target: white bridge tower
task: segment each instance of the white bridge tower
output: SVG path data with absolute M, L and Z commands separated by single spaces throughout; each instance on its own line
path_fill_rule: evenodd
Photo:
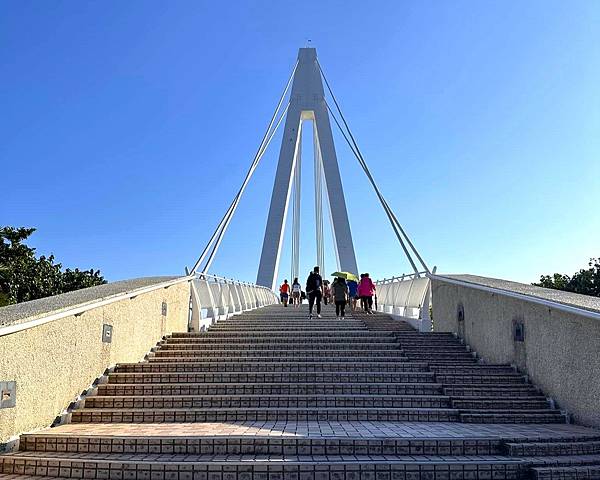
M 300 175 L 302 126 L 305 120 L 313 121 L 313 129 L 315 152 L 315 200 L 317 212 L 317 260 L 323 262 L 323 249 L 322 218 L 318 218 L 321 207 L 321 197 L 320 180 L 324 177 L 330 214 L 338 269 L 358 274 L 358 270 L 342 185 L 320 70 L 315 48 L 300 48 L 298 56 L 298 63 L 294 75 L 289 107 L 287 113 L 264 239 L 256 284 L 275 289 L 289 201 L 293 184 L 299 182 Z M 298 241 L 298 225 L 294 225 L 294 243 Z M 299 188 L 296 188 L 295 202 L 299 204 Z M 299 222 L 299 215 L 295 214 L 294 223 Z M 293 255 L 299 254 L 297 244 Z M 297 257 L 292 260 L 297 269 Z

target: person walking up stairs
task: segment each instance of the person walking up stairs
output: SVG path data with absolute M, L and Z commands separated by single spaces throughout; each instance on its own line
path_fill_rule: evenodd
M 321 312 L 321 303 L 323 296 L 323 280 L 319 272 L 319 266 L 315 266 L 313 270 L 309 275 L 306 282 L 306 288 L 309 304 L 309 319 L 313 319 L 313 308 L 316 302 L 317 317 L 322 319 Z

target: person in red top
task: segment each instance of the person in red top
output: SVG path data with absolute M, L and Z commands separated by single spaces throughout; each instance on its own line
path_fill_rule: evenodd
M 283 302 L 284 307 L 287 307 L 289 298 L 290 287 L 287 279 L 285 279 L 279 290 L 280 290 L 280 297 L 282 304 Z

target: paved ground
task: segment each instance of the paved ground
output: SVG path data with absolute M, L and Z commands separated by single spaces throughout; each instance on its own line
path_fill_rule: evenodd
M 494 438 L 538 438 L 596 436 L 600 438 L 600 431 L 577 425 L 551 424 L 547 425 L 525 424 L 467 424 L 440 422 L 404 422 L 400 423 L 380 422 L 316 422 L 254 422 L 232 423 L 142 424 L 69 424 L 39 432 L 38 434 L 90 436 L 123 436 L 174 437 L 250 436 L 271 437 L 337 437 L 370 438 L 386 437 L 405 438 L 475 438 L 479 437 Z

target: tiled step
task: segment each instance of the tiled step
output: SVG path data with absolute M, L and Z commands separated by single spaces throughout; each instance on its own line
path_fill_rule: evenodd
M 150 363 L 120 364 L 116 366 L 115 373 L 144 372 L 251 372 L 255 373 L 262 372 L 370 372 L 374 371 L 385 372 L 429 372 L 427 365 L 422 363 L 396 362 L 353 362 L 349 363 L 343 362 L 259 362 L 209 362 L 190 361 L 183 363 L 168 362 L 164 363 L 154 362 Z
M 486 385 L 514 383 L 519 384 L 525 383 L 525 377 L 522 375 L 517 373 L 509 374 L 484 374 L 480 375 L 467 373 L 465 374 L 438 374 L 436 376 L 436 381 L 445 384 L 469 384 Z
M 485 455 L 503 455 L 503 445 L 499 438 L 403 438 L 399 437 L 379 438 L 320 437 L 284 436 L 204 436 L 172 437 L 138 436 L 114 436 L 56 435 L 49 431 L 22 435 L 21 440 L 21 450 L 32 452 L 106 453 L 121 454 L 137 454 L 238 455 L 284 455 L 288 456 L 357 455 L 392 455 L 405 456 L 438 455 L 442 456 Z
M 435 383 L 434 374 L 426 372 L 415 373 L 411 372 L 296 372 L 274 373 L 216 373 L 200 372 L 198 373 L 111 373 L 108 377 L 108 383 L 246 383 L 257 383 L 261 382 L 270 383 L 359 383 L 409 383 L 414 382 Z
M 592 455 L 600 455 L 600 438 L 583 441 L 558 441 L 536 442 L 508 443 L 505 445 L 506 453 L 510 456 L 530 457 L 537 456 Z
M 394 335 L 398 338 L 404 340 L 411 341 L 409 340 L 428 341 L 451 341 L 460 342 L 460 339 L 451 334 L 443 333 L 421 333 L 414 330 L 406 330 L 404 331 L 394 331 Z
M 471 356 L 463 358 L 438 359 L 426 361 L 430 367 L 449 367 L 458 366 L 456 367 L 465 366 L 467 367 L 480 365 L 479 364 L 476 359 Z M 414 358 L 414 354 L 410 356 Z
M 344 328 L 366 328 L 363 322 L 347 320 L 342 321 L 317 319 L 312 320 L 304 319 L 284 321 L 260 320 L 252 321 L 242 320 L 218 323 L 208 329 L 231 328 L 246 329 L 254 327 L 285 328 L 301 327 L 312 328 L 327 328 L 331 329 Z
M 307 335 L 288 335 L 277 337 L 273 336 L 252 336 L 248 335 L 240 337 L 233 337 L 211 336 L 207 336 L 196 338 L 172 339 L 168 339 L 160 345 L 174 345 L 179 346 L 196 345 L 217 344 L 261 344 L 272 345 L 294 343 L 357 344 L 391 344 L 398 348 L 398 344 L 393 337 L 364 337 Z
M 591 465 L 573 466 L 549 467 L 538 467 L 532 468 L 532 478 L 535 480 L 600 480 L 600 462 Z
M 408 353 L 427 353 L 425 354 L 434 353 L 449 353 L 453 354 L 458 353 L 471 353 L 462 345 L 433 345 L 429 344 L 416 346 L 408 344 L 401 342 L 397 343 Z
M 524 384 L 509 383 L 511 384 L 478 385 L 468 384 L 444 384 L 444 390 L 446 394 L 454 398 L 459 397 L 485 397 L 489 396 L 502 397 L 524 397 L 539 394 L 533 385 L 522 383 Z
M 409 358 L 398 356 L 381 356 L 377 357 L 363 356 L 358 356 L 354 357 L 348 356 L 325 356 L 321 355 L 299 356 L 281 356 L 277 357 L 265 356 L 219 356 L 221 357 L 207 356 L 174 357 L 149 355 L 147 361 L 150 363 L 166 363 L 199 362 L 219 363 L 226 362 L 257 362 L 266 363 L 289 362 L 309 363 L 313 362 L 328 363 L 349 363 L 388 362 L 397 362 L 410 363 Z M 413 365 L 428 365 L 424 363 L 418 363 L 412 362 Z
M 287 342 L 259 343 L 217 343 L 195 344 L 164 344 L 160 346 L 160 350 L 198 350 L 202 351 L 207 350 L 269 350 L 273 349 L 296 350 L 367 350 L 371 349 L 376 350 L 399 350 L 399 346 L 394 343 L 370 342 L 340 342 L 316 341 L 309 342 L 295 342 L 291 341 Z
M 590 478 L 597 479 L 600 472 L 600 455 L 580 455 L 560 456 L 551 457 L 522 457 L 525 462 L 531 466 L 534 478 L 544 478 L 559 479 L 572 478 L 578 480 L 582 478 Z
M 346 357 L 356 357 L 377 358 L 382 357 L 403 359 L 397 361 L 408 361 L 401 350 L 350 349 L 342 350 L 344 351 L 321 349 L 323 350 L 305 349 L 283 350 L 279 349 L 265 350 L 254 350 L 250 349 L 244 350 L 212 350 L 207 349 L 189 350 L 185 350 L 161 349 L 151 354 L 154 358 L 165 357 L 173 357 L 177 356 L 184 357 L 226 357 L 289 357 L 304 356 L 331 357 L 335 356 Z
M 154 409 L 150 410 L 140 409 L 93 409 L 85 408 L 73 411 L 71 415 L 71 421 L 75 423 L 165 423 L 265 421 L 269 420 L 284 421 L 340 421 L 405 422 L 415 421 L 422 422 L 447 422 L 458 421 L 459 415 L 457 410 L 437 408 L 430 409 L 422 408 L 364 408 L 352 407 L 329 408 L 304 408 L 220 408 L 212 409 L 208 408 Z
M 308 394 L 319 395 L 346 395 L 351 394 L 374 395 L 442 395 L 442 388 L 440 384 L 430 383 L 316 383 L 208 383 L 199 384 L 184 383 L 180 384 L 102 384 L 97 387 L 97 394 L 105 396 L 112 395 L 135 395 L 139 396 L 176 395 L 277 395 L 285 394 L 296 395 Z
M 497 413 L 489 412 L 481 413 L 481 411 L 475 411 L 467 413 L 460 413 L 460 421 L 464 423 L 491 424 L 517 423 L 518 424 L 543 424 L 566 423 L 566 419 L 560 412 L 552 411 L 545 413 L 517 413 L 514 411 L 507 411 L 504 413 Z
M 221 334 L 241 332 L 246 332 L 259 335 L 271 331 L 285 333 L 283 332 L 298 333 L 325 333 L 334 331 L 342 333 L 351 332 L 371 332 L 366 327 L 360 326 L 351 327 L 345 326 L 333 326 L 329 325 L 321 326 L 308 325 L 286 326 L 272 326 L 257 325 L 245 327 L 233 327 L 229 326 L 219 327 L 211 327 L 206 332 L 210 334 Z M 207 333 L 195 333 L 189 335 L 192 337 L 200 335 L 204 335 Z M 389 332 L 373 332 L 378 333 L 389 334 Z M 178 338 L 190 338 L 188 337 L 175 337 Z
M 126 480 L 139 480 L 143 479 L 164 480 L 218 479 L 229 480 L 291 480 L 295 479 L 310 480 L 336 479 L 351 480 L 363 479 L 436 478 L 449 477 L 451 472 L 453 478 L 476 478 L 500 480 L 522 478 L 526 467 L 522 461 L 500 456 L 488 457 L 443 457 L 383 456 L 367 455 L 359 457 L 343 456 L 330 460 L 322 456 L 273 456 L 237 455 L 233 456 L 211 455 L 157 455 L 149 458 L 145 455 L 117 455 L 54 453 L 50 456 L 41 452 L 22 452 L 2 457 L 2 471 L 7 474 L 45 475 L 66 478 L 120 478 Z
M 433 365 L 429 364 L 431 370 L 439 374 L 482 374 L 511 373 L 515 373 L 515 369 L 510 366 L 504 365 L 484 365 L 480 364 L 462 365 Z
M 435 351 L 427 353 L 419 352 L 408 352 L 403 349 L 401 350 L 407 353 L 404 353 L 411 358 L 417 359 L 419 360 L 436 362 L 439 361 L 467 359 L 475 359 L 471 353 L 465 351 L 463 352 L 452 353 Z M 401 349 L 401 346 L 396 347 Z
M 195 396 L 189 395 L 167 396 L 90 396 L 83 401 L 86 409 L 106 408 L 111 409 L 145 409 L 226 408 L 446 408 L 451 408 L 449 398 L 440 395 L 420 396 L 397 395 L 243 395 L 217 395 Z
M 433 337 L 429 336 L 424 336 L 420 334 L 412 335 L 408 335 L 400 333 L 394 332 L 390 332 L 397 340 L 403 343 L 418 345 L 424 344 L 429 345 L 445 344 L 452 345 L 463 345 L 460 340 L 452 336 L 437 336 Z
M 180 336 L 167 336 L 165 340 L 172 342 L 188 342 L 210 337 L 219 338 L 266 338 L 309 337 L 363 338 L 384 338 L 396 341 L 392 335 L 384 333 L 374 332 L 367 330 L 325 330 L 313 332 L 308 332 L 304 330 L 288 331 L 290 330 L 278 330 L 272 329 L 264 332 L 260 332 L 244 330 L 226 331 L 218 331 L 210 330 L 205 333 L 190 334 L 184 337 Z
M 485 397 L 481 398 L 465 397 L 452 397 L 452 407 L 463 410 L 479 409 L 484 410 L 504 409 L 521 410 L 532 410 L 550 408 L 550 405 L 546 399 L 538 396 L 539 397 L 530 397 L 514 398 L 500 399 L 496 397 Z
M 329 320 L 317 322 L 313 320 L 312 321 L 280 322 L 273 322 L 255 321 L 234 323 L 226 322 L 220 322 L 209 327 L 210 331 L 242 329 L 248 330 L 269 328 L 278 329 L 292 329 L 297 328 L 316 329 L 343 330 L 350 329 L 367 331 L 372 331 L 361 321 L 346 320 L 342 321 L 333 321 Z M 187 333 L 180 332 L 176 336 L 185 336 Z M 190 335 L 196 335 L 199 333 L 190 333 Z

